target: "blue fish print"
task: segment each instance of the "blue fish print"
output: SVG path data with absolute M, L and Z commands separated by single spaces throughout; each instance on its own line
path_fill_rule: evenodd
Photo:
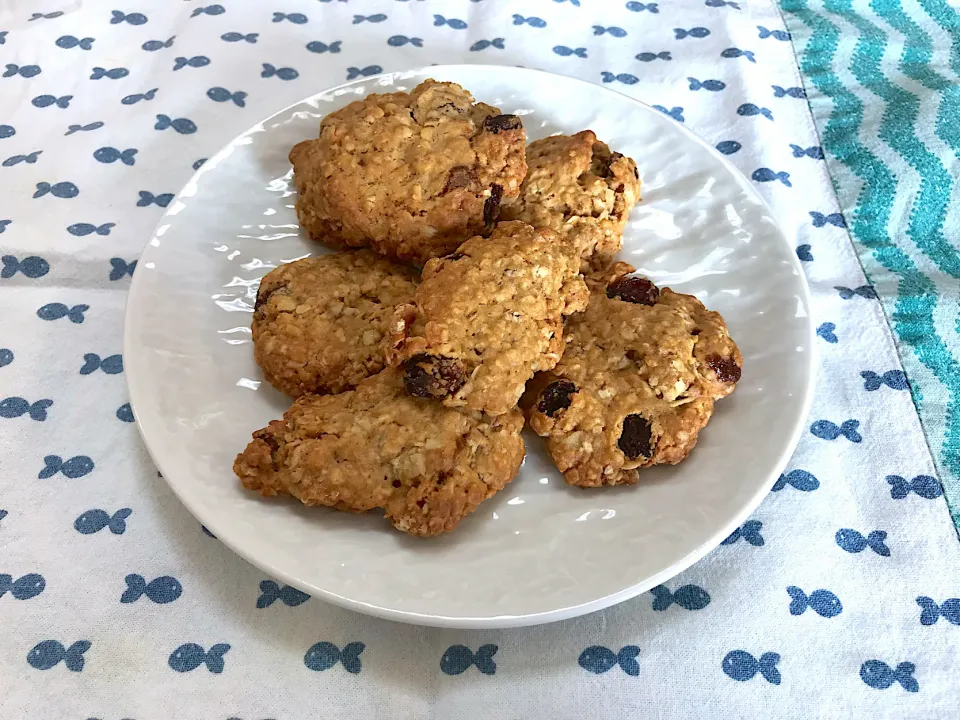
M 201 158 L 193 163 L 192 165 L 192 169 L 196 171 L 197 170 L 206 162 L 207 158 Z
M 860 669 L 860 676 L 864 683 L 873 688 L 883 690 L 898 682 L 904 690 L 915 693 L 919 691 L 919 683 L 913 676 L 915 669 L 914 663 L 908 662 L 900 662 L 894 670 L 885 662 L 874 659 L 863 662 Z
M 5 44 L 6 38 L 8 31 L 0 31 L 0 45 L 1 45 Z
M 271 64 L 267 63 L 262 64 L 263 69 L 261 73 L 261 78 L 268 78 L 275 77 L 287 81 L 296 79 L 299 75 L 298 71 L 293 68 L 287 67 L 278 68 Z
M 212 5 L 195 8 L 192 12 L 190 16 L 192 18 L 203 15 L 216 16 L 225 13 L 225 8 L 221 5 L 216 4 Z
M 733 140 L 721 141 L 716 145 L 716 149 L 724 155 L 730 155 L 739 151 L 742 147 L 741 143 Z
M 0 520 L 3 520 L 6 516 L 7 518 L 8 513 L 5 509 L 0 509 Z
M 62 199 L 70 199 L 75 197 L 79 194 L 79 190 L 76 185 L 71 182 L 59 182 L 55 184 L 51 184 L 47 182 L 40 182 L 36 184 L 36 190 L 32 197 L 39 198 L 49 194 Z
M 889 370 L 880 375 L 872 371 L 861 371 L 860 375 L 864 380 L 864 389 L 868 391 L 874 391 L 885 385 L 894 390 L 909 390 L 909 385 L 905 373 L 900 370 Z
M 222 103 L 232 101 L 237 107 L 245 107 L 245 100 L 247 96 L 246 92 L 240 91 L 232 92 L 225 88 L 221 87 L 213 87 L 208 90 L 206 94 L 213 101 Z
M 719 92 L 726 88 L 726 84 L 720 80 L 712 79 L 702 81 L 688 76 L 689 90 L 694 91 L 702 89 L 712 92 Z
M 154 128 L 161 131 L 172 127 L 178 134 L 194 134 L 197 130 L 197 125 L 192 121 L 185 118 L 180 118 L 172 119 L 168 116 L 164 114 L 158 114 Z
M 377 65 L 372 65 L 362 68 L 352 67 L 348 67 L 347 72 L 347 80 L 352 80 L 361 77 L 369 77 L 383 72 L 381 66 Z
M 144 51 L 153 52 L 172 47 L 176 36 L 172 36 L 165 41 L 155 40 L 147 41 L 141 46 Z
M 22 163 L 29 164 L 35 164 L 42 151 L 34 151 L 27 155 L 18 155 L 12 156 L 3 161 L 2 166 L 9 167 Z
M 6 219 L 4 220 L 0 220 L 0 233 L 1 235 L 12 222 L 12 220 Z
M 144 93 L 127 95 L 121 100 L 121 104 L 126 105 L 131 105 L 141 101 L 149 101 L 153 100 L 159 88 L 154 88 Z
M 31 279 L 37 279 L 46 275 L 49 271 L 50 267 L 47 261 L 40 257 L 36 256 L 29 256 L 21 260 L 11 255 L 4 255 L 1 259 L 3 267 L 0 271 L 0 278 L 7 279 L 11 278 L 18 272 Z
M 423 46 L 423 42 L 422 38 L 414 37 L 408 37 L 404 35 L 394 35 L 387 39 L 387 44 L 393 47 L 400 47 L 409 44 L 415 47 L 422 48 Z
M 730 0 L 705 0 L 705 5 L 709 7 L 713 7 L 718 8 L 727 6 L 737 10 L 741 9 L 740 8 L 739 4 Z
M 754 547 L 759 547 L 764 545 L 765 541 L 760 532 L 762 525 L 762 521 L 750 520 L 735 530 L 720 544 L 725 545 L 729 545 L 737 543 L 741 538 Z
M 585 59 L 587 58 L 587 48 L 583 47 L 577 48 L 571 48 L 563 45 L 553 46 L 552 50 L 556 54 L 564 57 L 573 56 Z
M 158 577 L 148 583 L 142 575 L 136 574 L 129 574 L 124 578 L 127 586 L 120 599 L 120 603 L 127 604 L 135 602 L 145 595 L 148 599 L 157 604 L 166 604 L 176 600 L 182 595 L 182 587 L 179 581 L 171 576 L 164 576 Z
M 10 419 L 28 415 L 32 420 L 40 422 L 47 420 L 47 409 L 53 405 L 53 401 L 49 399 L 44 399 L 36 401 L 32 403 L 21 397 L 9 397 L 0 402 L 0 417 Z
M 763 26 L 757 26 L 759 33 L 759 39 L 764 39 L 771 38 L 781 41 L 788 41 L 792 39 L 790 33 L 782 30 L 770 30 Z
M 614 26 L 605 27 L 601 25 L 594 25 L 592 28 L 594 35 L 598 36 L 608 34 L 614 37 L 619 38 L 625 37 L 627 35 L 627 31 L 620 27 Z
M 737 109 L 737 114 L 741 116 L 755 116 L 760 115 L 772 121 L 774 120 L 772 113 L 769 109 L 760 107 L 752 103 L 743 103 Z
M 17 600 L 25 600 L 33 598 L 42 593 L 46 584 L 44 577 L 41 574 L 31 573 L 22 576 L 16 580 L 9 574 L 0 574 L 0 599 L 8 592 Z
M 683 107 L 673 107 L 669 109 L 661 105 L 654 105 L 653 108 L 670 117 L 677 122 L 684 123 L 683 111 Z
M 603 674 L 619 664 L 622 671 L 630 676 L 638 676 L 640 671 L 639 665 L 636 659 L 640 651 L 640 647 L 632 645 L 624 646 L 618 653 L 606 647 L 597 645 L 588 647 L 579 655 L 578 663 L 583 669 L 596 674 Z
M 804 89 L 801 87 L 796 87 L 784 88 L 779 86 L 773 85 L 772 88 L 774 92 L 774 97 L 779 98 L 788 97 L 796 99 L 805 99 L 806 95 Z
M 604 70 L 601 74 L 603 84 L 604 83 L 609 83 L 615 81 L 630 85 L 636 84 L 639 80 L 636 76 L 625 73 L 615 74 Z
M 634 58 L 642 62 L 651 62 L 658 59 L 668 61 L 672 60 L 671 52 L 667 51 L 657 53 L 649 52 L 642 52 L 636 55 Z
M 824 420 L 819 420 L 813 423 L 810 427 L 810 432 L 816 437 L 826 440 L 832 441 L 842 436 L 851 442 L 858 443 L 862 442 L 862 437 L 858 430 L 860 424 L 858 420 L 849 419 L 842 422 L 840 426 L 830 421 Z
M 139 191 L 139 199 L 136 203 L 137 207 L 146 207 L 152 204 L 155 204 L 160 207 L 167 207 L 174 197 L 174 193 L 166 193 L 155 195 L 148 191 L 143 191 Z
M 277 23 L 285 21 L 298 25 L 306 24 L 308 22 L 308 18 L 303 13 L 291 13 L 289 14 L 281 12 L 273 12 L 272 22 Z
M 819 480 L 813 475 L 807 471 L 797 469 L 781 475 L 772 487 L 771 492 L 779 492 L 789 485 L 802 492 L 812 492 L 819 488 L 820 484 Z
M 632 0 L 626 3 L 625 8 L 633 12 L 639 12 L 646 11 L 655 14 L 659 14 L 658 3 L 643 3 Z
M 835 539 L 837 545 L 847 552 L 854 554 L 862 552 L 868 547 L 877 554 L 886 557 L 890 556 L 890 551 L 885 542 L 887 535 L 886 531 L 878 530 L 870 532 L 866 537 L 861 533 L 851 528 L 844 528 L 836 532 Z
M 869 285 L 865 285 L 852 289 L 842 286 L 834 286 L 842 300 L 847 300 L 857 296 L 867 299 L 878 299 L 875 289 Z
M 829 224 L 839 228 L 845 228 L 846 226 L 845 220 L 842 213 L 833 213 L 825 215 L 819 212 L 811 211 L 809 213 L 813 221 L 813 226 L 816 228 L 822 227 Z
M 570 4 L 576 7 L 580 7 L 580 0 L 569 0 Z M 557 3 L 562 3 L 568 1 L 566 0 L 552 0 Z M 470 0 L 473 2 L 479 2 L 482 0 Z
M 65 13 L 62 11 L 53 11 L 55 12 L 43 13 L 33 12 L 27 22 L 34 21 L 40 19 L 53 19 L 61 16 Z
M 188 58 L 182 56 L 175 58 L 173 69 L 175 71 L 188 67 L 196 68 L 205 67 L 211 63 L 210 59 L 206 56 L 195 56 Z
M 493 47 L 501 50 L 505 49 L 504 38 L 499 37 L 491 40 L 480 40 L 474 43 L 469 49 L 471 52 L 482 51 L 489 47 Z
M 361 642 L 351 642 L 344 646 L 342 651 L 333 643 L 323 641 L 312 645 L 304 655 L 304 665 L 309 669 L 315 671 L 323 671 L 334 667 L 339 661 L 346 671 L 357 675 L 362 669 L 360 655 L 365 648 L 365 644 Z
M 35 97 L 31 102 L 36 108 L 44 108 L 52 106 L 55 106 L 62 109 L 68 108 L 70 102 L 74 97 L 71 95 L 65 95 L 59 98 L 53 95 L 46 94 Z
M 9 125 L 0 125 L 0 139 L 5 139 L 13 136 L 17 133 L 14 127 Z
M 10 349 L 6 348 L 0 348 L 0 367 L 4 367 L 12 363 L 14 359 L 14 353 Z
M 135 420 L 130 403 L 126 403 L 118 408 L 115 414 L 118 419 L 124 422 L 133 423 Z
M 778 181 L 787 187 L 792 187 L 789 173 L 785 171 L 777 172 L 769 168 L 764 167 L 756 169 L 751 177 L 754 181 L 761 182 L 767 182 Z
M 536 28 L 543 28 L 547 26 L 547 22 L 538 17 L 525 17 L 516 13 L 512 17 L 514 26 L 525 25 Z
M 377 23 L 383 22 L 387 19 L 387 15 L 380 13 L 368 16 L 354 15 L 352 24 L 356 25 L 364 22 Z
M 939 606 L 932 598 L 925 596 L 920 596 L 915 599 L 922 610 L 920 620 L 921 625 L 927 626 L 935 624 L 941 616 L 950 623 L 954 625 L 960 625 L 960 598 L 951 598 L 946 600 Z
M 35 645 L 28 654 L 27 661 L 33 668 L 40 670 L 47 670 L 53 668 L 62 661 L 70 672 L 82 672 L 84 665 L 84 659 L 83 655 L 91 646 L 91 642 L 87 640 L 76 641 L 66 648 L 59 641 L 51 640 L 46 640 Z
M 686 584 L 671 592 L 665 585 L 659 585 L 651 589 L 651 593 L 654 597 L 652 607 L 653 611 L 665 611 L 674 604 L 686 610 L 694 611 L 705 608 L 711 601 L 710 595 L 702 588 L 696 585 Z
M 827 342 L 833 344 L 837 343 L 838 339 L 835 333 L 836 325 L 830 322 L 827 322 L 820 325 L 816 330 L 816 334 Z
M 704 27 L 695 27 L 690 29 L 674 28 L 675 39 L 680 40 L 690 37 L 700 39 L 707 38 L 710 34 L 710 30 Z
M 790 614 L 795 616 L 802 615 L 809 607 L 822 617 L 827 618 L 834 617 L 842 612 L 842 605 L 838 597 L 830 591 L 822 589 L 815 590 L 808 596 L 798 586 L 790 586 L 786 589 L 791 598 L 789 609 Z
M 135 13 L 125 14 L 124 12 L 117 10 L 113 10 L 110 24 L 116 24 L 127 23 L 136 26 L 142 25 L 148 22 L 148 18 L 141 13 Z
M 189 672 L 205 664 L 210 673 L 219 674 L 224 671 L 224 655 L 232 647 L 225 643 L 219 643 L 212 646 L 209 651 L 205 651 L 203 647 L 194 643 L 186 643 L 175 649 L 168 659 L 168 664 L 171 669 L 182 673 Z
M 759 672 L 764 679 L 771 684 L 778 686 L 781 682 L 781 675 L 776 666 L 781 659 L 779 653 L 769 652 L 763 653 L 758 660 L 751 654 L 743 650 L 734 650 L 727 653 L 722 662 L 722 670 L 729 677 L 735 680 L 743 682 L 749 681 Z
M 100 356 L 95 353 L 86 353 L 84 356 L 84 363 L 79 372 L 82 375 L 88 375 L 99 369 L 109 375 L 120 374 L 123 370 L 122 355 L 116 354 L 106 357 L 101 360 Z
M 256 44 L 260 33 L 252 33 L 228 32 L 221 35 L 221 39 L 226 42 L 246 42 L 250 44 Z
M 103 127 L 105 123 L 101 121 L 97 121 L 86 125 L 73 124 L 69 125 L 68 130 L 65 134 L 66 137 L 76 132 L 84 131 L 83 132 L 95 130 Z
M 434 14 L 434 20 L 433 25 L 437 27 L 447 26 L 451 28 L 460 30 L 467 29 L 468 25 L 465 21 L 455 18 L 446 18 L 442 15 Z
M 75 236 L 80 237 L 86 236 L 94 233 L 101 236 L 106 236 L 110 235 L 111 230 L 116 224 L 111 222 L 98 225 L 100 226 L 89 223 L 78 223 L 71 225 L 66 228 L 68 233 Z
M 126 274 L 132 277 L 136 267 L 137 261 L 135 260 L 129 263 L 121 258 L 115 258 L 117 257 L 109 259 L 112 267 L 109 277 L 111 281 L 122 279 Z
M 940 497 L 942 493 L 942 488 L 939 481 L 935 477 L 926 475 L 919 475 L 908 481 L 899 475 L 887 475 L 886 480 L 891 487 L 890 492 L 891 498 L 899 500 L 905 498 L 912 492 L 920 497 L 931 500 Z
M 112 79 L 113 80 L 125 77 L 129 74 L 129 70 L 121 67 L 119 68 L 106 69 L 101 67 L 94 67 L 93 71 L 89 79 L 94 80 L 98 80 L 104 78 Z
M 273 580 L 265 580 L 260 582 L 260 586 L 261 594 L 257 601 L 256 606 L 261 609 L 269 607 L 279 600 L 285 605 L 289 607 L 295 607 L 300 605 L 310 599 L 310 595 L 300 591 L 295 588 L 285 585 L 281 586 Z
M 450 646 L 443 655 L 440 661 L 440 670 L 447 675 L 461 675 L 474 664 L 481 673 L 488 675 L 494 675 L 496 671 L 496 664 L 493 657 L 498 650 L 498 646 L 494 644 L 485 644 L 479 647 L 475 654 L 469 647 L 460 644 Z
M 306 45 L 306 49 L 315 53 L 325 53 L 327 52 L 335 54 L 340 52 L 342 41 L 337 40 L 329 44 L 329 45 L 320 41 L 311 41 Z
M 55 41 L 55 45 L 63 49 L 71 49 L 77 47 L 83 50 L 91 50 L 93 42 L 95 42 L 95 39 L 90 37 L 79 39 L 71 35 L 65 35 L 60 37 Z
M 132 513 L 131 508 L 121 508 L 111 516 L 107 511 L 100 509 L 91 509 L 78 516 L 74 522 L 74 527 L 77 532 L 86 535 L 97 533 L 105 528 L 109 528 L 110 532 L 115 535 L 122 535 L 126 529 L 126 520 Z
M 808 244 L 802 244 L 796 247 L 796 253 L 799 260 L 806 262 L 812 262 L 814 259 L 811 250 L 811 246 Z
M 822 148 L 819 146 L 812 146 L 807 148 L 803 148 L 797 145 L 791 144 L 790 146 L 794 158 L 799 158 L 808 157 L 812 159 L 820 160 L 824 160 L 824 154 Z
M 721 57 L 730 59 L 744 57 L 752 63 L 757 63 L 753 51 L 745 51 L 738 48 L 727 48 L 720 53 Z
M 8 63 L 4 72 L 2 75 L 3 78 L 18 76 L 25 78 L 31 78 L 39 75 L 42 71 L 40 67 L 36 65 L 32 65 L 20 66 L 16 64 Z
M 133 148 L 122 150 L 108 146 L 97 149 L 93 154 L 94 159 L 102 163 L 108 164 L 119 161 L 128 166 L 133 166 L 135 163 L 135 156 L 139 150 Z

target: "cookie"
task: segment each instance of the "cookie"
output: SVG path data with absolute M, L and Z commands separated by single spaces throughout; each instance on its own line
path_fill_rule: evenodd
M 604 263 L 621 249 L 623 229 L 629 212 L 640 200 L 640 181 L 635 161 L 621 154 L 613 152 L 588 129 L 571 136 L 554 136 L 531 142 L 526 151 L 528 170 L 521 187 L 519 200 L 503 210 L 503 218 L 524 221 L 535 226 L 553 230 L 573 246 L 586 265 L 595 256 Z
M 454 254 L 428 262 L 412 303 L 397 308 L 389 364 L 403 366 L 405 387 L 412 396 L 439 398 L 447 407 L 464 407 L 496 414 L 512 411 L 533 373 L 555 367 L 563 348 L 563 316 L 584 309 L 589 293 L 579 273 L 579 258 L 549 230 L 538 230 L 520 222 L 501 222 L 489 238 L 476 237 L 463 244 Z
M 309 393 L 337 393 L 355 386 L 363 379 L 382 370 L 385 364 L 383 342 L 389 330 L 395 306 L 411 301 L 417 284 L 416 273 L 367 250 L 321 255 L 281 265 L 264 276 L 259 286 L 252 323 L 255 358 L 269 383 L 294 398 Z
M 388 520 L 398 529 L 413 535 L 427 536 L 449 531 L 465 516 L 511 481 L 524 458 L 523 417 L 518 410 L 495 418 L 479 412 L 448 408 L 433 400 L 414 397 L 405 391 L 401 370 L 392 367 L 364 381 L 354 390 L 335 395 L 300 397 L 281 419 L 254 433 L 252 440 L 233 465 L 244 486 L 265 496 L 290 495 L 309 505 L 321 505 L 356 513 L 382 507 Z
M 524 150 L 526 138 L 520 117 L 501 114 L 497 108 L 477 102 L 459 85 L 426 80 L 409 93 L 373 94 L 325 117 L 321 124 L 319 138 L 298 143 L 289 154 L 299 195 L 295 206 L 300 224 L 313 239 L 343 247 L 370 246 L 388 257 L 418 265 L 451 252 L 469 237 L 489 231 L 500 215 L 500 205 L 516 198 L 526 170 Z
M 562 359 L 551 372 L 538 375 L 524 399 L 531 427 L 545 439 L 548 451 L 569 484 L 587 487 L 636 483 L 640 469 L 663 463 L 675 464 L 687 457 L 713 412 L 714 402 L 732 392 L 741 376 L 742 356 L 718 313 L 706 310 L 697 298 L 657 287 L 644 277 L 622 274 L 605 287 L 594 286 L 586 312 L 570 317 L 565 329 L 567 343 Z

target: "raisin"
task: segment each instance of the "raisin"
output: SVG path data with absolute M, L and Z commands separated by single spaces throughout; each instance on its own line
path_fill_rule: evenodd
M 396 488 L 400 488 L 402 485 L 401 481 L 397 479 L 396 479 L 392 481 L 392 487 Z
M 714 370 L 720 382 L 729 383 L 735 383 L 739 381 L 742 373 L 741 369 L 732 358 L 724 358 L 717 354 L 711 354 L 707 359 L 707 365 Z
M 699 328 L 695 328 L 689 333 L 693 336 L 698 336 L 701 334 L 702 330 Z
M 602 167 L 602 177 L 608 178 L 613 176 L 612 165 L 619 159 L 624 157 L 621 153 L 613 152 L 608 159 L 605 160 Z
M 266 304 L 271 296 L 276 293 L 283 290 L 287 290 L 287 285 L 280 285 L 266 292 L 262 285 L 258 290 L 254 308 L 254 312 L 257 312 L 262 306 Z
M 638 414 L 631 414 L 624 418 L 622 432 L 618 444 L 622 452 L 631 460 L 635 460 L 641 457 L 649 459 L 653 454 L 653 449 L 651 444 L 652 434 L 652 428 L 650 422 Z
M 451 261 L 456 261 L 465 257 L 468 257 L 463 253 L 455 252 L 441 258 L 442 260 Z
M 466 374 L 462 364 L 458 359 L 420 353 L 407 360 L 404 364 L 404 386 L 409 394 L 418 397 L 424 397 L 441 398 L 456 394 L 466 382 Z
M 272 432 L 265 428 L 254 433 L 252 438 L 258 439 L 267 444 L 271 452 L 271 459 L 276 470 L 277 467 L 277 462 L 276 455 L 280 448 L 280 444 Z
M 578 388 L 573 382 L 566 380 L 557 380 L 546 387 L 540 394 L 537 410 L 551 418 L 555 416 L 559 411 L 564 410 L 570 406 L 572 402 L 572 395 L 578 392 Z
M 650 280 L 637 276 L 631 276 L 627 275 L 620 278 L 608 287 L 606 295 L 610 298 L 617 298 L 630 303 L 653 306 L 659 301 L 659 290 Z
M 636 179 L 639 180 L 639 174 L 638 169 L 635 165 L 634 170 L 634 174 Z
M 465 188 L 474 185 L 479 184 L 479 178 L 474 168 L 466 166 L 456 166 L 450 170 L 446 184 L 443 191 L 444 194 L 454 189 L 461 188 Z
M 483 121 L 482 126 L 483 130 L 496 134 L 507 131 L 521 129 L 523 124 L 519 116 L 509 114 L 503 114 L 499 115 L 491 115 L 486 117 Z
M 491 226 L 498 220 L 500 213 L 500 204 L 503 194 L 503 187 L 498 184 L 491 184 L 491 196 L 485 200 L 483 211 L 483 216 L 484 222 L 487 226 Z

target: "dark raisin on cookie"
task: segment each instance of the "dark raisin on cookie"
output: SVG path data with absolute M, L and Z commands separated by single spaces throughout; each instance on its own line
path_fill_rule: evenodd
M 650 458 L 653 454 L 653 449 L 651 444 L 652 434 L 652 427 L 649 421 L 638 414 L 631 414 L 624 418 L 622 432 L 618 444 L 619 448 L 629 459 L 634 460 L 641 458 Z
M 508 114 L 502 114 L 500 115 L 490 115 L 485 118 L 482 123 L 483 130 L 496 134 L 507 131 L 521 129 L 523 124 L 519 116 Z
M 572 395 L 578 392 L 579 389 L 576 384 L 568 380 L 557 380 L 546 387 L 540 394 L 537 410 L 551 418 L 555 416 L 559 411 L 567 409 L 572 403 Z
M 618 279 L 607 288 L 607 297 L 612 298 L 617 298 L 626 302 L 651 306 L 658 302 L 660 291 L 650 280 L 637 276 L 626 275 Z
M 475 169 L 467 166 L 456 166 L 450 170 L 446 184 L 442 193 L 446 193 L 454 189 L 470 187 L 479 183 L 479 178 Z
M 689 332 L 693 336 L 698 336 L 701 334 L 702 330 L 699 328 L 695 328 Z
M 735 383 L 739 381 L 742 373 L 741 369 L 732 358 L 726 358 L 716 354 L 711 354 L 707 359 L 708 366 L 715 371 L 717 377 L 720 382 L 729 383 Z
M 639 179 L 639 172 L 637 167 L 634 167 L 634 171 L 635 177 L 638 181 Z
M 604 161 L 602 168 L 602 177 L 607 178 L 612 177 L 614 173 L 613 174 L 612 166 L 615 162 L 624 157 L 620 152 L 612 152 L 609 158 Z
M 269 431 L 269 428 L 264 428 L 254 433 L 252 438 L 261 440 L 270 447 L 272 461 L 275 468 L 277 467 L 277 460 L 276 455 L 280 448 L 280 445 L 274 434 Z
M 466 382 L 466 374 L 462 363 L 457 359 L 423 353 L 418 353 L 404 363 L 404 385 L 407 392 L 411 395 L 418 397 L 424 397 L 441 398 L 456 394 Z
M 456 261 L 467 256 L 463 253 L 455 252 L 454 253 L 444 256 L 440 259 L 448 261 Z
M 490 227 L 498 220 L 500 213 L 500 204 L 503 194 L 503 187 L 498 184 L 492 184 L 490 197 L 485 200 L 483 211 L 483 218 L 486 225 Z
M 257 294 L 254 308 L 254 312 L 259 311 L 261 307 L 267 303 L 272 295 L 280 291 L 288 289 L 286 285 L 278 285 L 270 290 L 266 291 L 264 287 L 260 287 Z

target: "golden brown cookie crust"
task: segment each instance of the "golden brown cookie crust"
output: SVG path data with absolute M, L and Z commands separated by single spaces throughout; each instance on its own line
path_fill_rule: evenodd
M 318 139 L 298 143 L 289 154 L 299 195 L 296 205 L 299 222 L 312 238 L 340 247 L 370 246 L 388 257 L 421 265 L 431 258 L 448 254 L 468 238 L 489 230 L 500 215 L 500 205 L 516 199 L 526 168 L 524 149 L 526 138 L 519 116 L 501 114 L 498 109 L 476 101 L 459 85 L 426 80 L 409 93 L 373 94 L 323 118 Z
M 521 187 L 519 200 L 504 209 L 503 218 L 523 221 L 553 230 L 574 247 L 586 264 L 594 260 L 605 265 L 621 248 L 623 231 L 629 212 L 640 200 L 640 182 L 635 162 L 630 158 L 614 152 L 589 129 L 570 136 L 554 136 L 535 141 L 528 146 L 526 156 L 528 170 Z
M 277 267 L 261 279 L 252 325 L 255 358 L 269 383 L 294 398 L 309 393 L 337 393 L 356 386 L 361 380 L 382 370 L 385 364 L 383 341 L 388 334 L 395 306 L 410 301 L 418 284 L 415 272 L 366 250 L 356 252 L 329 254 L 303 259 Z
M 388 364 L 403 364 L 407 389 L 415 394 L 437 398 L 450 407 L 465 407 L 498 415 L 515 409 L 526 383 L 536 372 L 552 368 L 558 362 L 563 346 L 563 317 L 584 308 L 589 294 L 579 271 L 579 258 L 549 230 L 535 229 L 521 222 L 501 222 L 489 238 L 476 237 L 463 244 L 452 256 L 431 260 L 424 268 L 422 280 L 411 304 L 397 308 L 392 352 L 388 353 Z
M 524 419 L 518 410 L 495 418 L 479 412 L 448 408 L 433 400 L 412 397 L 405 391 L 400 370 L 391 368 L 363 381 L 355 390 L 331 396 L 303 396 L 278 420 L 253 434 L 253 440 L 234 462 L 234 470 L 246 487 L 265 496 L 290 495 L 309 505 L 319 505 L 359 512 L 381 507 L 396 528 L 412 535 L 429 536 L 453 530 L 459 521 L 514 478 L 525 454 L 521 433 Z
M 657 287 L 644 278 L 627 274 L 615 280 L 607 288 L 595 286 L 586 311 L 570 318 L 566 326 L 567 345 L 560 363 L 551 372 L 538 375 L 525 398 L 531 427 L 546 439 L 547 449 L 569 484 L 587 487 L 636 483 L 639 469 L 662 463 L 677 464 L 689 454 L 712 413 L 714 402 L 733 391 L 740 376 L 743 359 L 719 314 L 706 310 L 697 298 Z

